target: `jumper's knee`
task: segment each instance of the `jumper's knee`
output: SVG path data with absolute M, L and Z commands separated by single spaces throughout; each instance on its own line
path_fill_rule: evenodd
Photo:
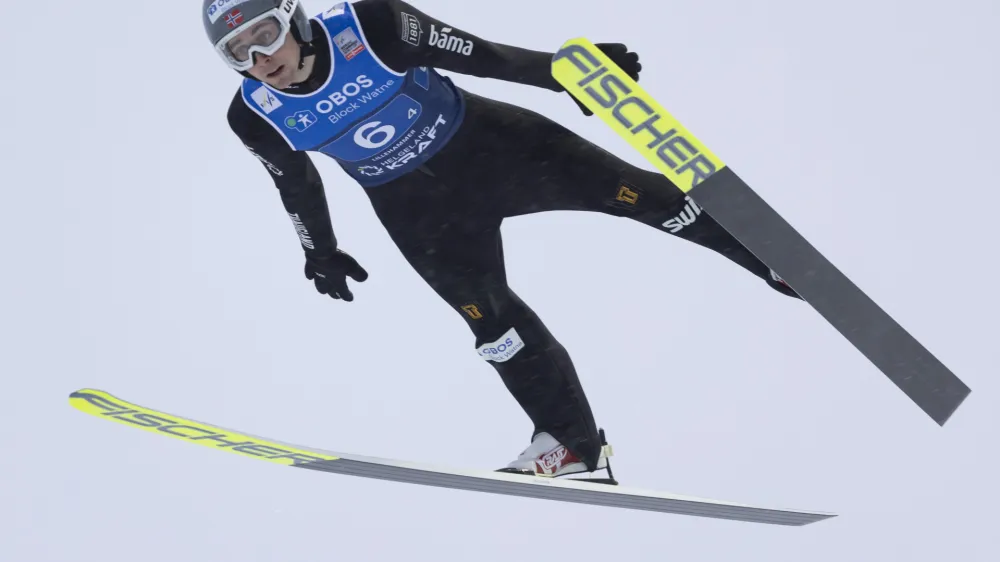
M 531 309 L 511 293 L 508 297 L 503 299 L 501 306 L 494 306 L 485 310 L 477 305 L 471 309 L 462 309 L 471 330 L 475 336 L 475 347 L 482 358 L 495 364 L 504 363 L 517 356 L 519 360 L 539 354 L 543 354 L 559 345 L 538 317 Z

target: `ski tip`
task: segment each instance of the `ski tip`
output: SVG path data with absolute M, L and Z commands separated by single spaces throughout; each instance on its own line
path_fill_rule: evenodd
M 76 402 L 89 396 L 92 396 L 96 394 L 104 394 L 103 392 L 96 389 L 88 388 L 82 388 L 69 393 L 68 399 L 71 405 L 75 404 Z
M 114 398 L 110 393 L 94 388 L 81 388 L 70 393 L 68 399 L 71 405 L 77 406 L 82 401 L 89 401 L 95 398 L 113 399 Z
M 577 37 L 566 40 L 560 47 L 553 56 L 552 62 L 553 66 L 559 58 L 560 53 L 571 47 L 588 47 L 594 45 L 591 41 L 585 37 Z

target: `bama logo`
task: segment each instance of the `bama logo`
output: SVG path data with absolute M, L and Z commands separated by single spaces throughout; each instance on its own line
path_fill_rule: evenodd
M 503 362 L 507 361 L 523 348 L 525 345 L 523 341 L 519 336 L 514 328 L 510 328 L 501 338 L 494 342 L 485 344 L 479 347 L 477 351 L 481 357 L 488 361 Z
M 664 222 L 662 226 L 668 229 L 672 234 L 680 231 L 685 227 L 695 222 L 703 209 L 693 200 L 689 196 L 685 198 L 688 202 L 679 215 Z
M 454 30 L 450 27 L 443 27 L 439 33 L 434 24 L 431 24 L 429 39 L 429 44 L 439 48 L 462 54 L 467 56 L 471 54 L 474 46 L 472 41 L 449 35 Z

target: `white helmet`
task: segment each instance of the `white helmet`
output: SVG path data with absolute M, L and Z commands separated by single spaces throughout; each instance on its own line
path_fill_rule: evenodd
M 230 67 L 244 75 L 254 64 L 254 54 L 271 55 L 283 46 L 289 31 L 300 45 L 307 46 L 313 38 L 309 20 L 298 0 L 203 0 L 203 22 L 206 32 L 216 51 Z M 307 55 L 304 49 L 303 58 Z

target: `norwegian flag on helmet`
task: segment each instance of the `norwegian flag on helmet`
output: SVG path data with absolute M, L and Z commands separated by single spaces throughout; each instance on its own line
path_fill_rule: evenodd
M 240 10 L 235 9 L 225 16 L 225 20 L 228 27 L 232 29 L 236 27 L 243 22 L 243 15 Z

